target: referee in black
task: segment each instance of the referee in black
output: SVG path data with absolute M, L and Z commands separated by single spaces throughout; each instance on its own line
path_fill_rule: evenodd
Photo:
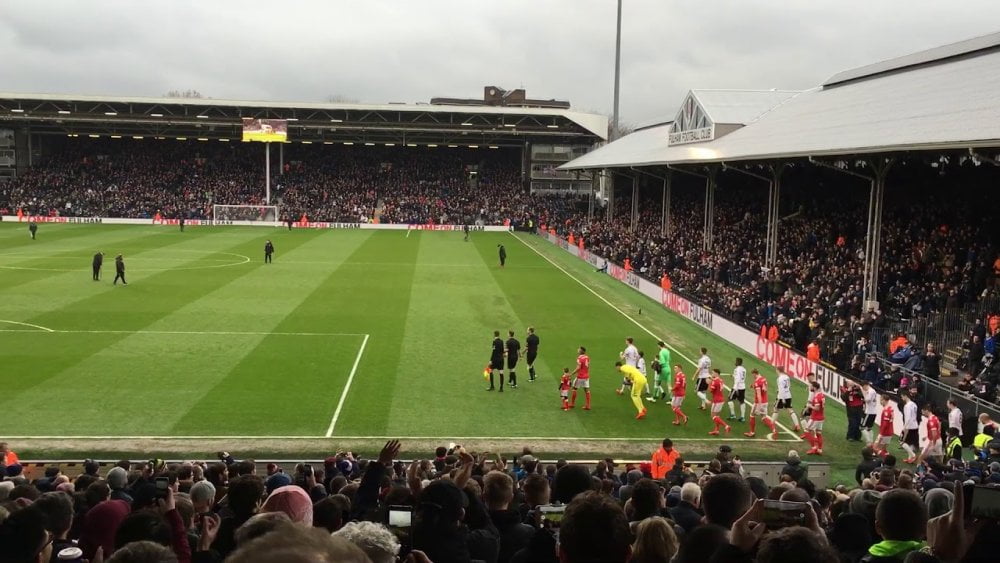
M 272 263 L 272 255 L 274 252 L 274 247 L 271 241 L 267 239 L 264 249 L 265 254 L 264 263 Z
M 128 285 L 125 279 L 125 267 L 122 254 L 118 254 L 115 258 L 116 274 L 115 279 L 114 277 L 113 285 L 117 285 L 117 282 L 120 278 L 124 285 Z
M 99 281 L 100 279 L 101 270 L 103 263 L 103 252 L 98 252 L 94 255 L 92 264 L 93 272 L 93 281 Z
M 464 236 L 464 241 L 468 242 L 470 233 L 470 229 L 468 224 L 464 224 L 463 226 Z
M 508 331 L 509 338 L 506 342 L 507 362 L 507 366 L 509 377 L 509 384 L 512 389 L 517 389 L 517 379 L 515 369 L 521 354 L 521 343 L 515 338 L 513 329 Z
M 500 265 L 501 269 L 505 266 L 505 262 L 507 257 L 507 254 L 505 248 L 502 244 L 498 244 L 498 250 Z
M 504 343 L 500 336 L 500 331 L 494 331 L 494 338 L 492 342 L 492 346 L 490 362 L 490 387 L 486 390 L 491 391 L 495 390 L 494 381 L 494 376 L 495 372 L 499 371 L 499 391 L 503 393 L 504 381 L 504 376 L 503 372 L 504 366 Z
M 529 372 L 529 382 L 535 381 L 536 377 L 535 369 L 533 365 L 538 353 L 539 339 L 535 332 L 533 327 L 527 327 L 527 335 L 525 343 L 526 347 L 526 360 Z

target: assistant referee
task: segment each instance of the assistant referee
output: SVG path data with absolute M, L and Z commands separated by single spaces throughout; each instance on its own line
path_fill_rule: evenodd
M 528 327 L 525 343 L 526 351 L 525 355 L 529 373 L 529 382 L 535 381 L 536 377 L 536 373 L 533 365 L 537 357 L 539 342 L 539 337 L 536 335 L 533 327 Z

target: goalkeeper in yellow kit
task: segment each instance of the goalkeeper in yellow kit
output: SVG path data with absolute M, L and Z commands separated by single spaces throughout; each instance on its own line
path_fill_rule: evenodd
M 647 382 L 646 377 L 636 368 L 627 364 L 623 365 L 622 362 L 616 362 L 615 366 L 631 384 L 631 399 L 638 412 L 636 419 L 640 420 L 646 417 L 647 411 L 643 404 L 642 397 L 642 392 Z

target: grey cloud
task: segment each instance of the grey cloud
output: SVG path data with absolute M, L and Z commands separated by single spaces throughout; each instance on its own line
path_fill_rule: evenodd
M 314 101 L 336 94 L 371 102 L 419 102 L 436 95 L 478 97 L 484 84 L 525 88 L 534 97 L 570 99 L 576 108 L 611 113 L 615 0 L 509 0 L 501 3 L 472 0 L 392 0 L 299 2 L 160 0 L 147 2 L 95 0 L 89 2 L 5 0 L 0 7 L 0 90 L 158 96 L 168 90 L 194 88 L 214 97 Z M 846 68 L 993 31 L 1000 5 L 988 0 L 969 0 L 949 5 L 913 0 L 799 0 L 624 0 L 622 114 L 625 120 L 638 124 L 670 118 L 685 91 L 692 88 L 807 88 Z

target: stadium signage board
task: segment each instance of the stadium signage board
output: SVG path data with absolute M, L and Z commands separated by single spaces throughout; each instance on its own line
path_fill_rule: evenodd
M 156 219 L 150 218 L 117 218 L 54 216 L 30 216 L 2 215 L 0 220 L 4 221 L 25 223 L 32 221 L 39 223 L 93 223 L 108 224 L 174 226 L 179 225 L 179 220 L 175 218 Z M 339 229 L 390 230 L 408 230 L 463 231 L 463 225 L 417 225 L 374 223 L 301 222 L 297 221 L 292 225 L 297 228 Z M 246 226 L 274 228 L 287 226 L 285 222 L 277 221 L 217 220 L 202 219 L 185 219 L 185 226 Z M 470 231 L 489 232 L 508 232 L 513 230 L 511 226 L 493 226 L 469 225 Z
M 713 126 L 677 132 L 669 133 L 668 140 L 668 145 L 677 145 L 690 143 L 694 143 L 712 140 L 714 139 L 714 124 Z

